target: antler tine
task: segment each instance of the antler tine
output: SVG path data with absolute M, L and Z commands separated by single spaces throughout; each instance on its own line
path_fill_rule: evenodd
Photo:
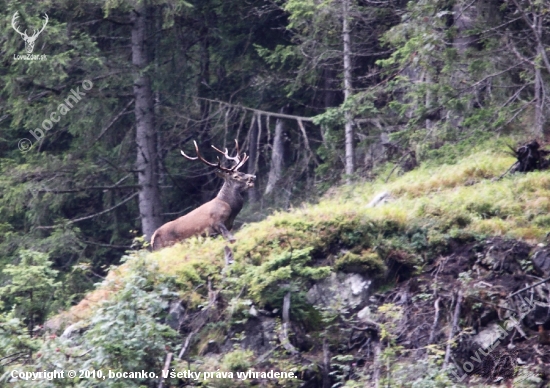
M 197 157 L 191 157 L 185 154 L 183 150 L 180 150 L 181 154 L 186 158 L 190 160 L 196 160 L 198 159 L 198 155 Z M 197 155 L 198 153 L 198 147 L 196 143 L 196 141 L 194 141 L 195 147 L 197 151 Z
M 240 153 L 238 141 L 239 140 L 235 139 L 235 143 L 237 155 L 238 157 L 240 154 Z
M 235 144 L 237 156 L 236 157 L 238 161 L 236 165 L 233 167 L 233 171 L 238 171 L 238 170 L 246 161 L 246 152 L 244 155 L 244 160 L 241 160 L 240 150 L 239 148 L 238 141 L 239 140 L 235 139 Z
M 243 159 L 234 167 L 233 171 L 238 171 L 238 169 L 240 169 L 249 158 L 249 156 L 244 153 L 243 155 Z
M 200 152 L 197 144 L 195 140 L 194 142 L 195 148 L 196 149 L 197 157 L 191 157 L 187 155 L 182 151 L 180 151 L 183 156 L 191 160 L 196 160 L 198 159 L 207 165 L 213 167 L 217 168 L 223 171 L 230 172 L 233 170 L 225 168 L 221 166 L 221 161 L 219 157 L 217 157 L 218 163 L 216 164 L 212 163 L 208 161 L 202 156 Z
M 222 154 L 229 160 L 231 160 L 235 162 L 234 166 L 230 168 L 230 171 L 235 171 L 242 166 L 243 160 L 242 162 L 241 156 L 240 154 L 237 140 L 235 138 L 236 145 L 237 155 L 234 157 L 229 156 L 229 152 L 227 148 L 225 148 L 225 152 L 222 151 L 213 145 L 212 146 L 215 150 Z
M 199 148 L 195 140 L 194 143 L 198 159 L 202 161 L 204 163 L 210 166 L 215 167 L 220 167 L 219 163 L 218 161 L 218 165 L 215 164 L 207 161 L 201 154 L 199 150 Z
M 180 150 L 180 151 L 182 155 L 183 156 L 188 159 L 191 160 L 196 160 L 199 158 L 197 157 L 191 157 L 185 154 L 183 150 Z
M 19 31 L 17 23 L 17 19 L 19 18 L 18 12 L 17 12 L 13 15 L 12 20 L 12 26 L 16 32 L 22 36 L 25 35 L 26 37 L 26 29 L 24 33 L 23 33 Z
M 229 149 L 225 148 L 225 152 L 217 148 L 216 146 L 212 145 L 210 146 L 218 152 L 225 156 L 225 157 L 230 159 L 231 157 L 228 156 L 228 150 Z
M 229 156 L 229 152 L 227 148 L 225 148 L 225 152 L 222 151 L 215 146 L 213 145 L 210 146 L 220 153 L 226 157 L 227 159 L 232 160 L 239 162 L 240 160 L 239 155 L 238 155 L 234 157 Z
M 45 14 L 44 20 L 45 22 L 39 32 L 38 33 L 36 29 L 34 29 L 33 37 L 35 37 L 39 35 L 45 28 L 48 23 L 49 19 L 47 14 Z

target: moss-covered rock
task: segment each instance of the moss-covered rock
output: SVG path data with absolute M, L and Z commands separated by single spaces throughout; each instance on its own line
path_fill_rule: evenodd
M 387 271 L 387 267 L 384 262 L 377 253 L 370 250 L 363 250 L 358 254 L 347 252 L 340 257 L 335 261 L 334 268 L 339 271 L 351 273 L 367 274 L 372 277 L 378 277 L 382 275 Z

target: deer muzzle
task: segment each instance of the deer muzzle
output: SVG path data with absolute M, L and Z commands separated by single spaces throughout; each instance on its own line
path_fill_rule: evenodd
M 254 182 L 256 178 L 256 176 L 254 175 L 250 175 L 248 176 L 247 185 L 247 189 L 253 188 L 254 186 Z

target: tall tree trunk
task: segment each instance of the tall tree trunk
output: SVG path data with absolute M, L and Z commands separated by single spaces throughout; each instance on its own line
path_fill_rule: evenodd
M 456 29 L 457 33 L 454 39 L 453 46 L 456 47 L 457 51 L 460 56 L 464 56 L 467 50 L 471 48 L 475 43 L 477 39 L 475 35 L 472 35 L 470 31 L 474 28 L 477 17 L 477 4 L 458 1 L 453 5 L 453 12 L 455 16 L 454 25 Z
M 349 24 L 349 14 L 350 0 L 342 0 L 343 34 L 343 51 L 344 73 L 344 90 L 345 102 L 348 100 L 352 93 L 352 82 L 351 59 L 351 42 Z M 348 110 L 345 114 L 345 172 L 348 177 L 347 179 L 349 184 L 350 176 L 355 172 L 354 143 L 354 132 L 351 114 Z
M 248 136 L 249 148 L 249 157 L 247 170 L 248 174 L 256 174 L 256 170 L 258 163 L 259 152 L 258 147 L 258 139 L 259 125 L 258 121 L 262 118 L 258 115 L 254 115 L 251 124 Z M 255 186 L 247 191 L 249 200 L 252 204 L 259 200 L 259 196 L 258 191 L 256 186 Z
M 331 107 L 334 107 L 336 94 L 335 91 L 335 81 L 336 75 L 334 69 L 327 67 L 323 68 L 324 88 L 323 92 L 324 94 L 323 98 L 324 108 L 327 109 Z
M 456 1 L 453 7 L 453 20 L 456 33 L 452 45 L 456 50 L 460 58 L 459 63 L 463 63 L 462 67 L 463 71 L 455 71 L 451 77 L 451 86 L 460 90 L 463 86 L 465 82 L 469 82 L 467 74 L 469 74 L 466 63 L 471 62 L 467 57 L 467 51 L 472 49 L 478 39 L 470 32 L 475 28 L 478 17 L 478 11 L 477 7 L 480 5 L 475 2 L 465 1 Z M 456 128 L 460 128 L 464 119 L 464 115 L 452 110 L 441 112 L 442 116 L 447 116 L 452 127 Z M 473 104 L 476 96 L 480 95 L 480 86 L 473 91 L 469 104 Z M 434 70 L 432 69 L 426 69 L 427 72 Z M 411 80 L 413 83 L 415 80 Z
M 275 132 L 273 140 L 271 159 L 270 170 L 266 187 L 265 192 L 266 195 L 270 194 L 273 191 L 281 177 L 283 167 L 284 155 L 284 131 L 285 127 L 283 119 L 278 118 L 276 122 L 275 128 Z M 280 113 L 284 113 L 284 108 L 281 108 Z
M 149 241 L 153 233 L 161 224 L 161 208 L 160 193 L 158 183 L 158 154 L 154 115 L 154 104 L 150 78 L 145 70 L 149 63 L 146 41 L 147 31 L 147 1 L 141 1 L 132 12 L 132 29 L 131 38 L 132 62 L 135 68 L 134 85 L 136 132 L 136 139 L 137 153 L 136 168 L 138 172 L 138 181 L 141 187 L 139 194 L 139 208 L 142 228 L 142 232 Z
M 534 86 L 535 90 L 535 136 L 541 138 L 543 137 L 544 123 L 544 108 L 545 92 L 544 85 L 541 72 L 541 68 L 537 60 L 535 63 L 535 82 Z M 542 17 L 540 16 L 537 18 L 535 15 L 534 19 L 537 24 L 537 33 L 542 34 Z M 541 45 L 537 45 L 537 58 L 542 58 L 542 52 L 544 49 Z
M 199 97 L 208 98 L 211 91 L 210 84 L 210 61 L 209 44 L 210 46 L 209 37 L 209 31 L 207 26 L 205 26 L 201 29 L 200 36 L 200 75 L 198 78 L 198 85 L 197 89 Z M 201 101 L 201 118 L 203 122 L 201 126 L 201 143 L 209 143 L 211 140 L 211 136 L 210 132 L 211 128 L 210 123 L 210 112 L 211 104 L 207 101 Z M 206 19 L 204 22 L 207 23 Z
M 432 105 L 432 93 L 430 87 L 431 89 L 432 78 L 429 69 L 425 69 L 425 74 L 424 81 L 426 85 L 425 106 L 427 111 L 429 111 Z M 432 127 L 432 120 L 428 118 L 426 118 L 425 122 L 425 126 L 427 130 L 431 129 Z
M 550 73 L 550 59 L 547 54 L 543 44 L 542 35 L 543 32 L 541 23 L 540 28 L 537 20 L 544 17 L 541 6 L 535 6 L 532 2 L 528 2 L 528 10 L 527 12 L 521 3 L 516 0 L 512 0 L 516 6 L 522 17 L 526 23 L 532 31 L 537 44 L 538 53 L 541 55 L 542 61 L 545 66 L 547 71 Z M 529 12 L 529 10 L 533 18 L 532 20 L 529 16 Z

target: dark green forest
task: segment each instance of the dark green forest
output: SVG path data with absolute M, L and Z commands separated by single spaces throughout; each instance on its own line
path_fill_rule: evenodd
M 403 334 L 399 334 L 398 288 L 446 255 L 458 252 L 486 252 L 473 246 L 494 237 L 517 240 L 517 245 L 493 244 L 501 251 L 544 245 L 550 228 L 547 172 L 522 182 L 500 180 L 489 188 L 467 191 L 483 179 L 499 179 L 515 161 L 504 152 L 535 139 L 544 147 L 550 131 L 550 2 L 541 0 L 170 0 L 38 1 L 0 0 L 0 285 L 0 383 L 21 386 L 166 386 L 429 387 L 463 386 L 447 369 L 450 363 L 445 336 L 467 326 L 482 327 L 502 312 L 483 312 L 473 299 L 450 289 L 444 296 L 415 285 L 413 301 L 429 305 L 429 338 L 421 355 L 427 364 L 423 381 L 390 376 L 391 365 L 406 353 Z M 154 370 L 160 375 L 168 353 L 180 354 L 178 368 L 190 369 L 192 361 L 208 370 L 244 371 L 267 362 L 253 346 L 236 346 L 237 326 L 246 327 L 252 308 L 273 311 L 281 330 L 280 345 L 268 353 L 278 370 L 294 370 L 301 377 L 295 381 L 255 380 L 193 383 L 192 379 L 121 379 L 105 380 L 9 381 L 14 367 L 31 371 L 66 369 Z M 179 150 L 195 156 L 194 140 L 207 160 L 215 161 L 218 154 L 210 145 L 235 152 L 235 140 L 249 158 L 242 170 L 257 177 L 235 222 L 237 244 L 225 249 L 223 239 L 193 239 L 188 244 L 150 255 L 150 239 L 156 229 L 215 197 L 223 182 L 209 166 L 183 158 Z M 360 331 L 373 336 L 368 356 L 343 352 L 337 343 L 355 339 L 350 316 L 364 303 L 332 310 L 315 307 L 305 296 L 310 285 L 337 272 L 371 274 L 380 294 L 396 291 Z M 117 293 L 81 326 L 76 340 L 49 329 L 48 323 L 82 301 L 98 283 Z M 363 214 L 371 198 L 385 190 L 402 208 Z M 526 276 L 549 276 L 533 267 L 524 248 L 516 269 Z M 447 284 L 459 279 L 465 288 L 477 271 L 458 265 Z M 173 300 L 180 300 L 187 317 L 175 327 L 166 323 L 173 309 Z M 132 311 L 142 326 L 111 326 Z M 550 320 L 535 319 L 530 325 L 533 332 L 550 330 Z M 220 344 L 218 364 L 202 356 L 211 352 L 209 341 Z M 515 278 L 506 282 L 510 292 L 527 285 Z M 462 305 L 470 317 L 459 320 L 453 310 Z M 549 366 L 548 345 L 537 365 Z M 541 373 L 534 386 L 545 386 L 550 377 Z M 231 251 L 236 264 L 228 270 L 227 250 Z M 437 322 L 448 321 L 449 328 L 436 331 Z M 439 318 L 440 301 L 447 318 Z M 540 298 L 550 290 L 536 288 Z M 192 260 L 185 269 L 178 260 Z M 505 384 L 503 379 L 482 384 Z

